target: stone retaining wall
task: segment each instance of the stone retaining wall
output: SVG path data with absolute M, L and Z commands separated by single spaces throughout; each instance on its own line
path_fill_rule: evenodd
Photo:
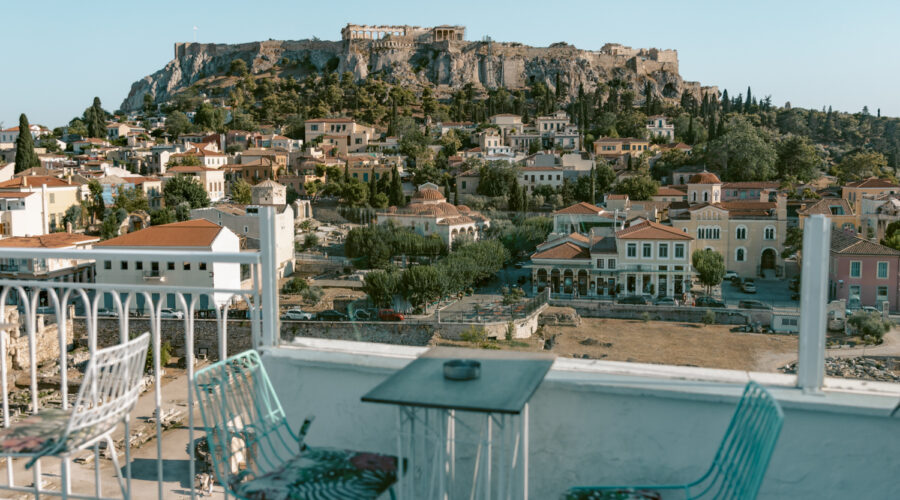
M 715 312 L 717 324 L 726 324 L 741 325 L 758 322 L 764 325 L 771 324 L 773 311 L 715 308 L 679 307 L 666 307 L 618 304 L 606 301 L 574 300 L 551 300 L 551 305 L 573 307 L 581 317 L 589 317 L 627 319 L 643 319 L 645 314 L 649 314 L 651 320 L 671 321 L 701 323 L 707 310 Z

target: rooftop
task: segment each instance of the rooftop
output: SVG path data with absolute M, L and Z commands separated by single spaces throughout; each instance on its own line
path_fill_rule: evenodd
M 621 239 L 662 240 L 692 240 L 695 239 L 688 234 L 680 230 L 651 221 L 645 221 L 616 232 L 616 238 Z
M 220 226 L 206 220 L 198 219 L 150 227 L 97 243 L 95 247 L 201 247 L 206 248 L 210 247 L 219 234 L 224 229 Z

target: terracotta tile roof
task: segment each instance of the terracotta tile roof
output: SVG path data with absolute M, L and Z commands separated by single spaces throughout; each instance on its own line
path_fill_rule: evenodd
M 590 241 L 588 237 L 577 232 L 573 232 L 566 236 L 568 238 L 585 243 L 589 243 L 589 240 Z
M 590 250 L 591 253 L 617 253 L 616 237 L 607 236 L 605 237 L 600 237 L 599 239 L 595 240 Z
M 528 166 L 526 167 L 521 167 L 520 170 L 525 171 L 558 171 L 563 169 L 557 166 Z
M 863 239 L 851 234 L 839 230 L 832 233 L 831 244 L 831 252 L 843 255 L 872 255 L 895 256 L 900 256 L 900 252 L 889 247 Z
M 543 251 L 535 253 L 530 257 L 533 259 L 590 259 L 590 253 L 588 249 L 565 240 L 563 243 Z
M 691 176 L 687 184 L 721 184 L 721 181 L 717 175 L 713 173 L 709 172 L 702 172 Z
M 683 191 L 672 187 L 666 186 L 661 186 L 658 190 L 656 196 L 684 196 L 687 194 Z
M 610 194 L 608 195 L 607 196 L 607 200 L 626 200 L 628 199 L 628 195 L 624 194 Z
M 312 123 L 352 123 L 355 121 L 350 118 L 321 118 L 317 119 L 309 119 L 305 122 Z
M 616 232 L 616 238 L 621 239 L 663 240 L 693 240 L 693 237 L 677 229 L 650 221 L 646 221 Z
M 0 199 L 21 198 L 25 198 L 29 196 L 35 195 L 39 194 L 37 192 L 33 191 L 20 192 L 16 191 L 17 192 L 0 192 Z
M 824 198 L 796 212 L 800 215 L 807 215 L 820 214 L 830 216 L 835 215 L 839 216 L 846 215 L 852 216 L 854 213 L 852 205 L 845 199 L 841 198 Z M 842 213 L 835 213 L 836 211 Z
M 886 179 L 881 179 L 873 177 L 867 179 L 848 183 L 845 187 L 852 188 L 900 188 L 900 186 Z
M 101 247 L 209 247 L 223 228 L 207 220 L 199 219 L 150 227 L 101 242 L 95 246 Z
M 554 214 L 562 214 L 585 215 L 599 215 L 603 213 L 604 209 L 586 202 L 580 202 L 571 206 L 555 211 Z
M 182 173 L 192 173 L 208 171 L 217 171 L 217 169 L 207 167 L 203 166 L 191 166 L 181 165 L 167 168 L 167 172 Z
M 781 185 L 777 182 L 771 182 L 749 181 L 747 182 L 732 182 L 724 183 L 722 187 L 724 189 L 778 189 Z
M 68 187 L 73 185 L 64 180 L 50 176 L 24 176 L 11 179 L 7 181 L 0 183 L 0 189 L 5 188 L 20 188 L 39 187 L 45 184 L 49 187 Z
M 11 237 L 0 239 L 0 247 L 9 248 L 60 248 L 67 247 L 99 241 L 99 237 L 81 234 L 65 233 L 52 233 L 40 236 L 22 237 Z

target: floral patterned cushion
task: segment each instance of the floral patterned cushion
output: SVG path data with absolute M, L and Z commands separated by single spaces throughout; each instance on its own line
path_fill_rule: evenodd
M 585 490 L 570 490 L 563 496 L 563 500 L 661 500 L 662 496 L 658 492 L 644 489 L 638 490 L 627 488 L 618 488 L 602 489 L 598 488 L 593 490 L 589 489 Z
M 0 454 L 13 454 L 42 455 L 57 445 L 63 434 L 71 412 L 59 409 L 44 409 L 39 412 L 13 424 L 8 428 L 0 429 Z
M 397 457 L 370 453 L 322 448 L 307 448 L 302 454 L 295 457 L 279 468 L 267 474 L 230 486 L 239 496 L 253 500 L 262 500 L 375 499 L 397 480 Z

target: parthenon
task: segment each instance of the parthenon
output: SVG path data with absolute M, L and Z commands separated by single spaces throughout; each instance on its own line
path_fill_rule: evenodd
M 397 37 L 410 38 L 414 41 L 423 43 L 446 41 L 461 41 L 465 39 L 465 26 L 456 26 L 444 25 L 431 28 L 405 25 L 358 25 L 349 23 L 341 30 L 342 40 L 379 40 L 389 37 Z

